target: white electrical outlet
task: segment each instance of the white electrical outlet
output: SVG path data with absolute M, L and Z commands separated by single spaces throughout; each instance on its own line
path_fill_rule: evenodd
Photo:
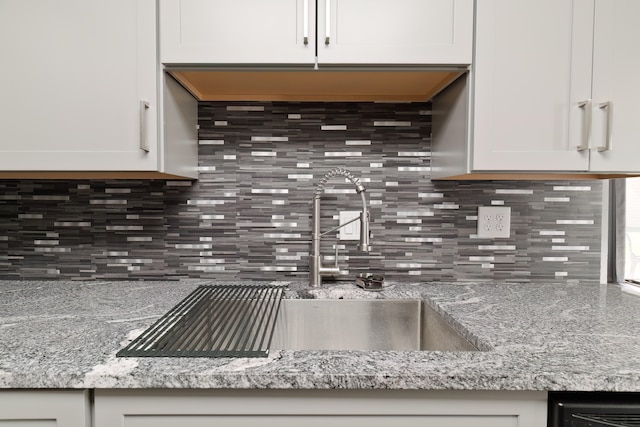
M 488 207 L 482 206 L 478 208 L 478 214 L 477 233 L 479 238 L 510 238 L 510 226 L 511 208 L 503 206 L 492 206 Z
M 339 231 L 339 240 L 360 240 L 360 222 L 361 221 L 357 220 L 343 227 Z M 360 211 L 340 211 L 339 214 L 339 224 L 343 224 L 355 218 L 360 218 Z

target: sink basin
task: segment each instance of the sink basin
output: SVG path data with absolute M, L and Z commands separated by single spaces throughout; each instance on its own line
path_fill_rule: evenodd
M 435 311 L 420 300 L 382 300 L 286 299 L 282 300 L 270 349 L 275 350 L 384 350 L 410 351 L 415 350 L 442 351 L 473 351 L 477 349 L 456 331 Z

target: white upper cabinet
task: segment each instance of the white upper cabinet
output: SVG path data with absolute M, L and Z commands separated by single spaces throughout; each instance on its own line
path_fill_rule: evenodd
M 434 109 L 441 117 L 434 116 L 434 136 L 433 177 L 437 179 L 465 174 L 521 172 L 595 173 L 640 173 L 640 129 L 638 125 L 640 90 L 640 50 L 637 45 L 640 38 L 640 2 L 632 0 L 484 0 L 477 2 L 474 63 L 466 87 L 459 81 L 434 99 Z M 466 122 L 467 130 L 459 129 Z
M 5 178 L 110 177 L 159 178 L 171 175 L 193 178 L 197 176 L 197 141 L 195 121 L 188 141 L 176 120 L 185 120 L 180 113 L 163 120 L 177 140 L 167 138 L 158 121 L 164 107 L 172 114 L 178 102 L 183 109 L 187 103 L 182 95 L 161 87 L 157 49 L 156 0 L 1 0 L 0 5 L 0 52 L 3 62 L 0 78 L 0 175 Z M 195 111 L 196 100 L 192 101 L 189 110 Z
M 601 172 L 640 172 L 640 21 L 640 2 L 636 0 L 597 0 L 595 12 L 595 34 L 593 71 L 592 114 L 591 155 L 590 170 Z
M 591 67 L 590 60 L 593 31 L 589 24 L 593 19 L 592 1 L 574 0 L 482 0 L 477 4 L 474 75 L 473 118 L 473 144 L 472 157 L 474 170 L 498 170 L 584 171 L 588 169 L 589 150 L 579 151 L 582 126 L 571 126 L 572 122 L 583 123 L 588 115 L 587 110 L 576 107 L 580 101 L 589 99 Z
M 470 64 L 472 56 L 473 22 L 473 1 L 462 0 L 350 0 L 318 0 L 318 62 L 324 64 Z
M 315 4 L 313 0 L 160 0 L 160 34 L 161 62 L 175 64 L 208 63 L 216 64 L 279 63 L 301 64 L 313 63 L 315 55 Z
M 167 64 L 282 64 L 313 65 L 316 61 L 320 64 L 470 64 L 472 56 L 473 0 L 327 0 L 182 0 L 160 0 L 160 42 L 161 62 Z
M 158 169 L 157 136 L 157 70 L 155 50 L 155 2 L 151 0 L 55 0 L 3 0 L 0 4 L 0 52 L 3 61 L 0 82 L 0 167 L 2 171 L 38 170 L 87 171 L 121 170 L 154 171 Z

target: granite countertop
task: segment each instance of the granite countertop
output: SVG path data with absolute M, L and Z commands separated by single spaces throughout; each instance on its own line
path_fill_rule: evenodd
M 463 334 L 486 351 L 471 352 L 309 351 L 273 351 L 268 358 L 179 359 L 175 358 L 116 358 L 115 353 L 199 285 L 206 283 L 233 283 L 189 280 L 173 282 L 124 282 L 118 281 L 64 282 L 0 281 L 0 388 L 146 388 L 399 389 L 536 390 L 583 390 L 640 391 L 640 336 L 636 331 L 640 310 L 640 296 L 623 292 L 617 285 L 538 283 L 534 284 L 486 283 L 396 283 L 380 293 L 365 292 L 350 284 L 332 285 L 312 290 L 297 282 L 290 282 L 286 298 L 421 298 L 443 315 Z

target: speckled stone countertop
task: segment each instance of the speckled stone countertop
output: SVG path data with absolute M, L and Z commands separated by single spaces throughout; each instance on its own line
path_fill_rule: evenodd
M 421 298 L 443 315 L 462 333 L 486 351 L 470 352 L 441 352 L 275 351 L 267 358 L 178 359 L 174 358 L 115 358 L 116 352 L 199 285 L 210 281 L 150 282 L 54 282 L 0 281 L 0 388 L 152 388 L 393 389 L 540 390 L 583 390 L 640 391 L 640 335 L 637 331 L 640 314 L 640 296 L 624 293 L 616 285 L 560 284 L 428 283 L 394 284 L 380 293 L 365 292 L 347 283 L 313 290 L 291 281 L 286 298 Z

